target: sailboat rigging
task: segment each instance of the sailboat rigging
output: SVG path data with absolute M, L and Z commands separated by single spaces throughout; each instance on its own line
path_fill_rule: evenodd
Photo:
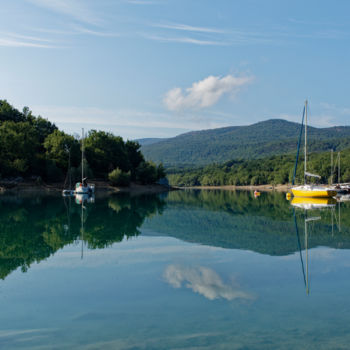
M 311 184 L 307 184 L 307 177 L 312 177 L 320 179 L 321 177 L 318 175 L 311 173 L 307 171 L 307 109 L 308 103 L 306 99 L 303 115 L 303 121 L 305 112 L 305 129 L 304 134 L 305 138 L 304 149 L 304 185 L 296 186 L 292 187 L 291 191 L 295 197 L 308 197 L 323 198 L 327 198 L 336 196 L 337 192 L 333 188 L 324 186 Z M 299 153 L 299 148 L 296 156 L 298 157 Z M 298 149 L 300 145 L 300 140 L 299 138 Z M 296 161 L 296 167 L 297 165 L 297 159 Z M 296 170 L 295 168 L 294 172 L 295 174 Z
M 82 177 L 81 182 L 76 183 L 75 188 L 75 195 L 82 195 L 86 194 L 91 195 L 94 193 L 95 189 L 95 185 L 93 184 L 88 184 L 87 181 L 87 177 L 84 177 L 84 129 L 82 129 L 82 158 L 81 163 Z

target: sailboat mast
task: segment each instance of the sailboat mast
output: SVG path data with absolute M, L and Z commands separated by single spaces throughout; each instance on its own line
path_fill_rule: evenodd
M 331 185 L 333 185 L 333 149 L 331 149 Z
M 83 184 L 84 172 L 84 128 L 82 128 L 82 164 L 81 162 L 82 166 L 82 182 Z
M 306 292 L 308 296 L 309 294 L 309 289 L 308 272 L 308 240 L 307 223 L 307 219 L 305 219 L 305 244 L 306 262 Z M 306 217 L 306 212 L 305 215 Z
M 340 152 L 338 152 L 338 184 L 340 184 Z
M 306 184 L 306 180 L 307 162 L 307 105 L 308 101 L 306 99 L 305 104 L 305 139 L 304 156 L 304 184 Z

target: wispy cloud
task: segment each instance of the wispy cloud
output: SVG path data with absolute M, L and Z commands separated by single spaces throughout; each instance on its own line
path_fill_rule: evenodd
M 183 24 L 173 23 L 174 24 L 168 23 L 170 24 L 152 24 L 153 27 L 168 29 L 174 30 L 187 31 L 192 32 L 211 33 L 224 33 L 225 31 L 219 29 L 204 27 L 200 27 Z
M 43 116 L 61 127 L 69 133 L 78 131 L 83 127 L 105 130 L 115 132 L 119 135 L 129 138 L 154 137 L 171 137 L 189 131 L 222 127 L 232 125 L 232 120 L 242 120 L 239 117 L 227 114 L 221 115 L 220 112 L 214 113 L 207 111 L 202 111 L 198 114 L 191 111 L 182 113 L 178 115 L 171 113 L 151 112 L 136 110 L 129 110 L 107 109 L 91 107 L 57 106 L 33 105 L 31 108 L 34 114 Z
M 75 32 L 74 34 L 84 34 L 101 37 L 119 37 L 121 36 L 119 33 L 107 32 L 92 30 L 84 27 L 76 26 L 75 28 L 74 26 Z
M 166 2 L 163 0 L 164 1 L 156 0 L 125 0 L 126 3 L 137 5 L 155 5 L 160 4 Z
M 177 265 L 169 265 L 164 272 L 164 278 L 169 284 L 175 288 L 179 288 L 183 285 L 194 292 L 202 295 L 209 300 L 221 299 L 225 299 L 230 301 L 236 299 L 253 299 L 252 295 L 242 290 L 237 286 L 225 284 L 220 277 L 214 270 L 204 267 L 191 267 L 193 268 Z
M 174 88 L 167 92 L 163 101 L 167 109 L 174 111 L 176 110 L 205 108 L 214 105 L 225 94 L 236 94 L 241 88 L 249 83 L 253 80 L 253 77 L 236 77 L 232 75 L 228 75 L 224 77 L 214 76 L 210 76 L 200 81 L 193 83 L 191 87 L 185 89 L 185 93 L 182 88 Z
M 26 0 L 35 5 L 49 10 L 60 14 L 68 16 L 80 22 L 96 25 L 101 23 L 101 21 L 95 13 L 95 12 L 89 9 L 83 1 L 75 0 Z
M 27 48 L 57 48 L 57 46 L 50 44 L 51 40 L 44 38 L 29 36 L 19 34 L 15 33 L 6 33 L 2 32 L 1 34 L 0 32 L 0 47 Z
M 231 44 L 228 42 L 216 40 L 212 40 L 200 39 L 189 37 L 174 37 L 155 35 L 140 33 L 140 35 L 146 39 L 166 43 L 176 43 L 193 44 L 203 46 L 227 46 Z
M 348 107 L 340 107 L 333 104 L 325 103 L 326 102 L 321 102 L 320 104 L 322 108 L 326 109 L 327 111 L 331 111 L 336 113 L 339 114 L 346 115 L 350 115 L 350 108 Z
M 335 120 L 334 116 L 322 114 L 318 115 L 313 115 L 307 123 L 315 127 L 325 128 L 334 126 L 335 124 Z M 275 114 L 274 118 L 277 118 L 299 123 L 301 122 L 301 115 L 296 115 L 284 113 L 276 115 Z

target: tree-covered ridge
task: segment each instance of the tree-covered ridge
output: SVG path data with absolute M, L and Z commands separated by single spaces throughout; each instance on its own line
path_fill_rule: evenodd
M 294 153 L 296 149 L 300 128 L 300 124 L 277 119 L 273 119 L 247 126 L 228 127 L 187 133 L 148 145 L 142 146 L 142 151 L 147 159 L 158 162 L 162 162 L 166 167 L 187 165 L 194 166 L 201 166 L 216 162 L 221 163 L 231 160 L 245 160 L 263 158 L 278 155 Z M 341 150 L 350 147 L 350 127 L 343 126 L 328 128 L 320 128 L 308 127 L 309 148 L 311 152 L 325 151 L 331 148 L 335 150 Z
M 13 107 L 5 100 L 0 100 L 0 178 L 18 177 L 32 177 L 46 181 L 62 181 L 67 174 L 69 158 L 71 163 L 71 174 L 74 180 L 78 180 L 81 173 L 81 140 L 58 129 L 54 124 L 39 116 L 34 117 L 28 107 L 24 108 L 22 112 Z M 104 131 L 90 130 L 84 141 L 85 152 L 84 169 L 88 177 L 107 179 L 109 173 L 117 169 L 129 181 L 136 181 L 142 183 L 152 183 L 165 176 L 162 165 L 158 166 L 150 162 L 146 162 L 140 150 L 140 145 L 133 141 L 125 141 L 120 137 Z
M 168 177 L 171 185 L 184 186 L 201 186 L 240 185 L 286 184 L 292 182 L 295 162 L 295 155 L 281 155 L 261 159 L 251 160 L 234 160 L 221 164 L 214 164 L 204 167 L 200 167 L 195 169 L 183 168 L 173 168 L 168 170 Z M 308 158 L 308 171 L 317 174 L 321 176 L 320 183 L 327 183 L 331 182 L 331 151 L 316 153 L 310 154 Z M 350 182 L 350 148 L 340 152 L 340 177 L 338 180 L 338 171 L 335 164 L 337 154 L 334 154 L 333 175 L 333 182 Z M 296 177 L 296 183 L 303 183 L 303 156 L 300 156 Z

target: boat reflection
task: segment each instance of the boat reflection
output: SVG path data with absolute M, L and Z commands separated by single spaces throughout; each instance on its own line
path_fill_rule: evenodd
M 337 218 L 335 209 L 337 202 L 335 198 L 304 198 L 294 197 L 291 202 L 293 209 L 294 222 L 298 245 L 302 270 L 306 293 L 308 296 L 310 292 L 309 283 L 309 255 L 308 253 L 309 237 L 314 227 L 313 223 L 322 219 L 320 215 L 322 212 L 324 216 L 328 210 L 331 215 L 332 237 L 334 233 L 334 218 L 336 220 L 339 232 L 341 231 L 340 226 L 340 203 L 338 203 L 339 207 L 339 218 Z M 295 208 L 304 209 L 303 215 L 304 227 L 304 234 L 305 266 L 304 265 L 302 250 Z
M 95 202 L 95 198 L 94 194 L 81 193 L 79 194 L 75 194 L 75 200 L 76 204 L 81 205 L 85 203 L 93 203 Z
M 291 202 L 292 206 L 307 210 L 320 209 L 336 207 L 335 206 L 337 202 L 336 199 L 332 198 L 317 198 L 297 197 L 293 197 L 292 201 Z

